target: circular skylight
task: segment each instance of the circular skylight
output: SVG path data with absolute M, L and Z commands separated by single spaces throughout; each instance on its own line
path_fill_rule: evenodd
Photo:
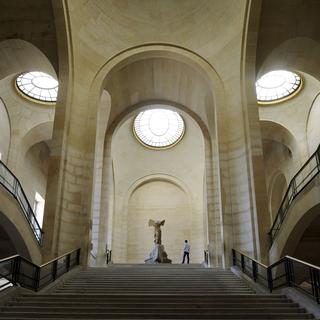
M 298 74 L 291 72 L 283 70 L 275 70 L 277 71 L 272 71 L 265 74 L 260 79 L 256 81 L 256 90 L 257 98 L 258 102 L 263 104 L 274 103 L 282 101 L 288 98 L 292 95 L 296 94 L 301 87 L 302 83 L 301 78 Z
M 176 112 L 170 110 L 164 109 L 151 109 L 139 113 L 137 117 L 135 118 L 133 126 L 134 132 L 138 140 L 144 145 L 153 148 L 167 148 L 174 145 L 182 139 L 185 129 L 184 121 L 180 115 Z
M 35 100 L 43 102 L 52 103 L 56 102 L 58 93 L 58 81 L 51 76 L 45 73 L 41 72 L 28 72 L 22 74 L 18 76 L 16 80 L 16 84 L 19 90 L 25 95 Z

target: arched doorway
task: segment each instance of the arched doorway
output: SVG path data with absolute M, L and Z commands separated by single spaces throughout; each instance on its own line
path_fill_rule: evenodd
M 182 248 L 184 239 L 188 239 L 192 246 L 191 262 L 201 263 L 203 260 L 203 244 L 204 240 L 202 215 L 200 214 L 194 216 L 192 212 L 191 204 L 185 191 L 175 184 L 170 181 L 156 179 L 145 183 L 135 189 L 130 198 L 128 203 L 127 246 L 127 262 L 132 263 L 142 263 L 153 247 L 153 228 L 148 228 L 148 220 L 151 219 L 158 221 L 165 220 L 165 224 L 162 228 L 162 242 L 170 259 L 172 259 L 172 263 L 181 263 Z

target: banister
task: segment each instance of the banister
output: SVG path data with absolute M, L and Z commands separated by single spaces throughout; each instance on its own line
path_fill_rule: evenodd
M 265 265 L 257 260 L 253 258 L 252 258 L 246 254 L 239 250 L 233 249 L 231 249 L 239 253 L 243 256 L 244 256 L 260 265 L 265 268 L 267 268 L 269 267 Z
M 309 184 L 320 172 L 320 144 L 315 152 L 311 156 L 304 164 L 294 176 L 290 181 L 288 187 L 282 200 L 276 216 L 274 220 L 271 228 L 269 232 L 270 240 L 271 244 L 272 244 L 276 236 L 281 228 L 283 222 L 289 210 L 290 205 L 294 200 Z M 302 177 L 301 182 L 297 185 L 296 181 L 304 170 L 309 165 L 312 160 L 315 160 L 315 166 L 309 170 L 308 174 Z M 312 176 L 310 179 L 310 174 Z M 287 200 L 289 202 L 286 204 Z
M 66 253 L 42 265 L 37 265 L 25 258 L 18 255 L 14 255 L 0 260 L 0 278 L 5 278 L 10 283 L 16 285 L 18 284 L 23 287 L 36 291 L 55 281 L 60 276 L 76 266 L 80 264 L 80 248 Z M 49 269 L 45 267 L 52 265 Z M 28 268 L 23 267 L 27 264 Z
M 16 254 L 2 259 L 0 259 L 0 263 L 4 262 L 11 259 L 15 258 L 19 256 L 20 255 Z
M 242 272 L 252 278 L 255 282 L 259 283 L 269 289 L 271 293 L 275 289 L 287 286 L 294 287 L 313 298 L 320 304 L 320 267 L 290 256 L 286 256 L 280 259 L 271 265 L 267 266 L 252 258 L 240 251 L 232 248 L 233 265 L 241 268 Z M 263 270 L 258 270 L 257 265 L 263 266 Z M 247 262 L 244 257 L 248 260 Z
M 305 261 L 297 259 L 297 258 L 292 257 L 288 255 L 287 255 L 282 259 L 286 258 L 300 263 L 312 268 L 316 269 L 320 271 L 320 267 L 309 263 Z
M 57 257 L 39 266 L 39 267 L 43 267 L 51 263 L 64 257 L 68 255 L 73 253 L 74 252 L 78 251 L 80 249 L 75 249 L 73 250 L 72 250 Z

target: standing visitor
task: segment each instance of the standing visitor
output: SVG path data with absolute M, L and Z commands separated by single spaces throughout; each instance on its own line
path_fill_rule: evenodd
M 187 257 L 187 262 L 189 265 L 189 259 L 190 249 L 190 245 L 188 244 L 188 240 L 185 240 L 183 251 L 183 259 L 182 264 L 186 263 L 185 262 L 185 258 Z

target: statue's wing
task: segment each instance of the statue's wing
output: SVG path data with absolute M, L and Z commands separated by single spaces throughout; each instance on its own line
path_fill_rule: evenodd
M 148 223 L 149 227 L 151 226 L 155 226 L 155 221 L 151 219 L 150 218 Z
M 162 220 L 160 223 L 161 226 L 163 226 L 165 222 L 165 220 Z

